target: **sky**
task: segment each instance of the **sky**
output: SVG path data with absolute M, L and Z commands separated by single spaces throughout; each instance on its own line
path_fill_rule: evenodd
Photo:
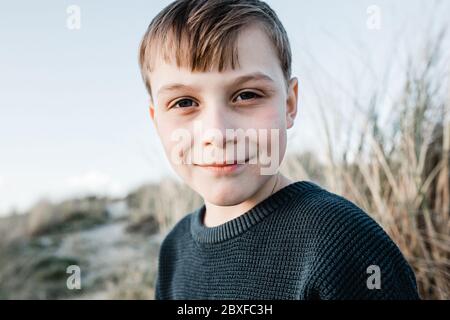
M 137 53 L 140 40 L 152 18 L 171 1 L 102 1 L 98 0 L 70 1 L 0 1 L 0 216 L 12 210 L 25 211 L 39 199 L 46 198 L 56 201 L 69 197 L 89 193 L 114 196 L 121 196 L 142 184 L 169 176 L 176 177 L 166 158 L 148 113 L 148 97 L 141 79 L 137 61 Z M 403 0 L 367 1 L 363 0 L 325 1 L 272 0 L 266 2 L 277 12 L 289 35 L 293 53 L 293 74 L 299 78 L 299 113 L 295 126 L 289 132 L 289 150 L 315 150 L 320 154 L 322 145 L 318 130 L 320 123 L 317 113 L 317 90 L 335 91 L 336 96 L 345 98 L 358 82 L 362 91 L 369 89 L 371 81 L 360 81 L 367 76 L 367 66 L 360 62 L 367 61 L 376 73 L 388 65 L 392 44 L 401 41 L 414 43 L 416 32 L 423 32 L 422 25 L 430 15 L 436 20 L 445 19 L 445 12 L 450 12 L 450 0 L 439 4 L 440 9 L 436 11 L 432 1 L 418 0 Z M 70 28 L 71 5 L 80 10 L 80 29 Z M 368 26 L 374 4 L 380 11 L 380 29 Z M 349 118 L 353 116 L 344 110 L 339 110 Z

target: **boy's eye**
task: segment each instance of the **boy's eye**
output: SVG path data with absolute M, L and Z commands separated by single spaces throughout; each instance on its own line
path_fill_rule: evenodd
M 260 95 L 254 92 L 248 91 L 246 91 L 241 93 L 237 96 L 236 101 L 238 101 L 240 97 L 240 100 L 249 100 L 251 99 L 260 97 Z
M 191 99 L 189 99 L 185 98 L 185 99 L 178 100 L 173 106 L 175 108 L 183 108 L 190 107 L 194 106 L 195 102 Z

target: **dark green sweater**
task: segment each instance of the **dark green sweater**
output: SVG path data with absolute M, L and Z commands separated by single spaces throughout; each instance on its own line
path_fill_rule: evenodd
M 264 200 L 244 214 L 219 226 L 207 228 L 203 223 L 204 205 L 180 220 L 165 238 L 161 245 L 155 295 L 157 299 L 418 299 L 415 275 L 398 248 L 378 224 L 356 205 L 342 197 L 327 191 L 312 182 L 298 181 L 285 187 Z

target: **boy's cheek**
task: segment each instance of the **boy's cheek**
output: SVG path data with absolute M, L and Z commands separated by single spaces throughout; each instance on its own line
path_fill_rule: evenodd
M 285 108 L 280 101 L 276 101 L 265 107 L 264 110 L 252 116 L 248 123 L 251 124 L 257 128 L 264 129 L 278 129 L 282 130 L 286 128 L 286 123 Z

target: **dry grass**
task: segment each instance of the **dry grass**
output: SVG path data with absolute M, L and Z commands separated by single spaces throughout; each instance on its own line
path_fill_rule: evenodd
M 350 145 L 340 151 L 335 147 L 338 143 L 331 133 L 332 129 L 328 119 L 324 116 L 323 120 L 327 145 L 327 163 L 322 167 L 318 164 L 311 169 L 311 157 L 295 157 L 288 160 L 285 169 L 288 175 L 296 178 L 317 180 L 326 185 L 331 190 L 348 198 L 356 203 L 377 220 L 394 240 L 415 270 L 421 296 L 425 299 L 450 299 L 450 166 L 449 162 L 450 148 L 450 92 L 448 68 L 448 57 L 441 55 L 446 52 L 441 46 L 446 33 L 444 29 L 426 45 L 421 59 L 410 58 L 402 91 L 399 97 L 392 105 L 389 125 L 380 125 L 378 111 L 385 100 L 381 91 L 373 92 L 371 103 L 359 135 L 359 142 L 354 149 Z M 340 132 L 348 132 L 353 123 L 341 123 Z M 328 111 L 325 105 L 319 105 L 323 116 Z M 360 104 L 355 102 L 355 109 L 360 108 Z M 324 171 L 322 175 L 316 173 Z
M 160 232 L 166 232 L 178 221 L 185 215 L 201 205 L 202 201 L 201 197 L 186 185 L 178 183 L 177 181 L 168 178 L 163 180 L 158 184 L 141 186 L 138 190 L 133 192 L 127 197 L 127 201 L 130 208 L 130 219 L 132 223 L 137 223 L 144 220 L 149 216 L 153 216 L 156 220 Z
M 93 196 L 83 198 L 69 199 L 57 204 L 54 204 L 47 200 L 43 199 L 37 202 L 30 210 L 28 214 L 25 236 L 32 237 L 38 236 L 50 232 L 64 232 L 74 222 L 78 222 L 82 221 L 87 226 L 88 223 L 94 225 L 105 221 L 107 217 L 106 206 L 107 199 Z

